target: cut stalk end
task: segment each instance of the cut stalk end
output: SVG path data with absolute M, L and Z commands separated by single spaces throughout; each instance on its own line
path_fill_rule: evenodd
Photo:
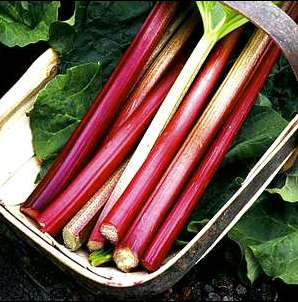
M 119 239 L 118 237 L 118 233 L 116 227 L 112 225 L 108 224 L 103 224 L 100 229 L 100 231 L 103 237 L 107 239 L 109 241 L 114 244 L 117 244 Z
M 79 236 L 75 236 L 70 230 L 66 229 L 64 229 L 63 232 L 63 238 L 65 246 L 71 251 L 73 252 L 76 251 L 81 248 L 82 244 L 83 244 Z
M 93 241 L 89 241 L 87 244 L 87 246 L 89 250 L 89 251 L 94 252 L 94 251 L 98 251 L 104 248 L 104 246 L 103 242 Z
M 118 268 L 122 271 L 127 273 L 129 272 L 138 266 L 139 262 L 138 258 L 137 258 L 129 248 L 117 248 L 114 253 L 113 258 Z

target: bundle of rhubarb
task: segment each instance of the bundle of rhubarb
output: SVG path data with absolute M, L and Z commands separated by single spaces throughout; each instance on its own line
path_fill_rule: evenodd
M 27 200 L 21 205 L 21 211 L 36 221 L 42 232 L 55 236 L 62 233 L 65 246 L 75 252 L 86 244 L 91 254 L 90 261 L 96 266 L 113 261 L 121 271 L 130 272 L 141 265 L 151 272 L 157 270 L 163 263 L 222 163 L 257 99 L 281 53 L 269 36 L 250 25 L 246 26 L 247 19 L 216 1 L 200 1 L 184 4 L 177 1 L 159 1 L 154 6 L 114 70 L 53 163 Z M 293 18 L 297 18 L 297 2 L 285 1 L 281 7 Z M 36 108 L 30 114 L 32 126 Z M 47 93 L 42 91 L 38 97 L 37 102 Z

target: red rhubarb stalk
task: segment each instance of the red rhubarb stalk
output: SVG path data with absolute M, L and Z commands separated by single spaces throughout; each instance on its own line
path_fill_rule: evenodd
M 178 237 L 183 227 L 186 223 L 188 219 L 221 163 L 230 146 L 254 103 L 273 66 L 277 59 L 280 52 L 276 46 L 273 46 L 261 66 L 252 82 L 241 96 L 238 105 L 230 116 L 218 137 L 212 145 L 209 151 L 200 165 L 198 170 L 191 179 L 175 206 L 168 216 L 154 239 L 150 244 L 145 253 L 142 263 L 148 270 L 153 271 L 158 269 L 161 265 L 173 244 Z
M 127 165 L 128 161 L 126 161 L 122 164 L 121 168 L 121 172 L 115 181 L 115 182 L 111 191 L 111 193 L 109 190 L 109 194 L 107 199 L 102 210 L 97 219 L 97 220 L 93 226 L 93 231 L 92 229 L 91 234 L 88 241 L 87 246 L 90 251 L 97 251 L 103 249 L 107 241 L 106 240 L 100 233 L 99 230 L 101 224 L 103 220 L 109 212 L 113 206 L 114 204 L 111 203 L 109 198 L 118 181 L 120 177 Z
M 75 179 L 66 189 L 36 220 L 41 227 L 42 231 L 54 236 L 62 229 L 65 225 L 86 203 L 107 180 L 131 152 L 146 129 L 170 88 L 181 70 L 183 62 L 179 62 L 164 78 L 162 82 L 148 95 L 146 99 L 119 130 L 101 147 L 94 157 Z M 181 61 L 185 61 L 184 57 Z
M 105 140 L 107 140 L 119 129 L 142 102 L 146 96 L 157 84 L 168 69 L 173 63 L 174 61 L 183 50 L 190 37 L 196 29 L 198 22 L 197 16 L 194 12 L 187 21 L 185 21 L 178 31 L 174 35 L 169 42 L 160 53 L 154 62 L 148 69 L 144 76 L 137 85 L 130 96 L 124 107 L 121 111 L 108 135 Z M 117 200 L 118 199 L 112 198 L 105 205 L 102 211 L 93 231 L 92 232 L 87 245 L 90 251 L 94 251 L 102 249 L 104 246 L 106 241 L 100 233 L 99 228 L 103 220 L 114 205 Z M 178 16 L 176 23 L 181 19 L 185 17 L 185 11 L 179 18 Z M 175 25 L 174 23 L 171 28 Z
M 203 35 L 193 50 L 177 79 L 165 99 L 133 154 L 114 191 L 116 192 L 120 191 L 118 184 L 126 188 L 146 159 L 151 150 L 168 123 L 176 112 L 205 61 L 217 42 L 231 32 L 247 22 L 248 20 L 234 11 L 227 8 L 217 1 L 197 1 L 196 3 L 201 13 L 204 29 Z
M 169 214 L 151 243 L 142 258 L 142 265 L 151 271 L 157 270 L 162 264 L 165 258 L 187 221 L 222 162 L 243 123 L 260 92 L 280 54 L 280 49 L 271 41 L 268 51 L 266 52 L 258 70 L 254 72 L 254 77 L 249 83 L 247 87 L 238 99 L 237 104 L 221 131 L 205 156 L 203 161 L 199 165 L 198 169 L 194 174 L 185 188 L 174 207 Z M 298 17 L 298 11 L 292 6 L 289 14 L 295 21 Z
M 113 125 L 112 129 L 109 133 L 109 136 L 113 134 L 126 120 L 131 114 L 142 102 L 146 96 L 150 91 L 161 79 L 169 67 L 181 52 L 185 46 L 192 34 L 197 28 L 199 21 L 197 13 L 193 13 L 188 20 L 187 19 L 180 28 L 169 41 L 150 67 L 149 67 L 144 76 L 137 85 L 130 96 L 124 107 L 121 111 Z
M 119 115 L 109 134 L 106 139 L 107 140 L 117 131 L 142 102 L 147 94 L 156 86 L 170 66 L 182 51 L 190 37 L 195 30 L 198 23 L 198 19 L 196 14 L 193 14 L 181 27 L 161 52 L 157 58 L 147 71 L 144 76 L 135 88 L 126 104 Z M 111 198 L 106 204 L 90 237 L 87 245 L 90 251 L 94 251 L 102 249 L 106 241 L 100 233 L 99 230 L 101 224 L 116 202 L 118 198 Z
M 139 79 L 144 75 L 145 71 L 147 71 L 150 66 L 155 60 L 160 53 L 172 37 L 173 35 L 184 21 L 186 18 L 191 8 L 190 6 L 186 4 L 186 7 L 180 6 L 178 13 L 176 14 L 170 23 L 164 34 L 159 42 L 151 54 L 148 60 L 145 64 L 143 68 L 143 73 L 141 73 Z
M 87 244 L 88 249 L 91 251 L 97 251 L 103 249 L 106 244 L 107 240 L 103 237 L 99 231 L 100 226 L 102 222 L 102 215 L 100 215 L 100 217 L 97 221 L 94 228 L 93 229 Z
M 85 115 L 82 121 L 70 138 L 47 174 L 27 200 L 21 207 L 21 211 L 34 219 L 60 194 L 75 177 L 78 173 L 86 164 L 105 135 L 111 124 L 137 81 L 144 66 L 166 31 L 168 26 L 179 7 L 178 1 L 158 1 L 131 44 L 107 82 Z
M 72 219 L 63 229 L 63 238 L 65 246 L 70 250 L 73 251 L 80 249 L 83 244 L 87 241 L 99 215 L 102 209 L 106 203 L 110 195 L 121 175 L 125 167 L 125 163 L 123 163 L 109 179 L 95 194 L 85 205 Z
M 261 31 L 257 31 L 237 60 L 221 86 L 209 104 L 172 162 L 163 176 L 141 212 L 141 206 L 136 207 L 137 211 L 125 217 L 126 219 L 113 226 L 120 240 L 119 249 L 114 253 L 114 258 L 118 267 L 127 272 L 137 266 L 140 259 L 159 228 L 168 212 L 177 198 L 207 149 L 229 115 L 237 101 L 237 97 L 243 90 L 253 75 L 253 71 L 257 69 L 261 63 L 266 49 L 268 49 L 270 39 L 266 34 Z M 124 239 L 122 238 L 126 231 L 127 233 Z M 124 254 L 128 255 L 125 260 Z
M 146 160 L 120 198 L 104 220 L 101 229 L 104 236 L 114 243 L 118 243 L 118 232 L 111 232 L 114 226 L 121 226 L 122 221 L 127 221 L 130 216 L 136 211 L 142 207 L 154 189 L 175 155 L 181 146 L 197 120 L 199 115 L 207 101 L 219 78 L 242 31 L 240 30 L 234 32 L 224 39 L 219 44 L 208 59 L 203 69 L 191 87 L 188 93 L 173 118 L 163 132 L 150 152 Z
M 237 30 L 221 42 L 212 53 L 200 75 L 196 80 L 190 90 L 174 117 L 158 140 L 155 146 L 149 154 L 147 159 L 138 172 L 123 194 L 119 199 L 112 195 L 106 205 L 100 216 L 89 241 L 88 246 L 90 250 L 102 249 L 106 241 L 99 231 L 102 224 L 107 218 L 116 213 L 116 218 L 121 220 L 122 216 L 117 213 L 128 213 L 134 202 L 144 203 L 154 189 L 159 179 L 162 175 L 194 124 L 199 114 L 207 100 L 223 70 L 232 51 L 239 37 L 241 30 Z M 113 213 L 110 213 L 113 208 Z M 114 242 L 118 241 L 113 239 Z

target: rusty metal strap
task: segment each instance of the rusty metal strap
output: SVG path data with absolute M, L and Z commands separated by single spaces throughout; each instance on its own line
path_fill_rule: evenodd
M 291 66 L 298 81 L 298 27 L 296 23 L 281 9 L 270 1 L 219 1 L 222 3 L 237 11 L 271 36 L 272 39 L 280 46 Z M 298 1 L 293 1 L 296 6 L 298 5 Z

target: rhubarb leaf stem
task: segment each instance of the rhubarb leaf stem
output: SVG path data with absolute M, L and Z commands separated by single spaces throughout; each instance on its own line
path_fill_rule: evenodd
M 100 266 L 105 263 L 110 262 L 112 259 L 112 248 L 107 248 L 109 249 L 104 249 L 97 251 L 93 252 L 89 257 L 89 261 L 92 266 L 96 267 Z

